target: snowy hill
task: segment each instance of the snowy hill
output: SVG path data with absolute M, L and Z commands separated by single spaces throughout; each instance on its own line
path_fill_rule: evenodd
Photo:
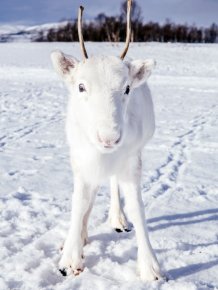
M 0 25 L 0 42 L 26 42 L 30 42 L 36 40 L 39 36 L 41 32 L 45 36 L 50 28 L 56 29 L 58 28 L 66 25 L 67 21 L 62 21 L 64 22 L 55 23 L 51 23 L 32 26 L 16 25 Z
M 0 282 L 0 290 L 18 289 L 27 290 L 33 289 L 48 290 L 103 290 L 107 289 L 120 290 L 195 290 L 218 289 L 218 110 L 218 45 L 130 44 L 129 56 L 135 58 L 156 58 L 157 66 L 148 82 L 152 90 L 156 116 L 156 132 L 152 140 L 145 148 L 143 154 L 143 175 L 141 187 L 151 241 L 162 268 L 171 280 L 143 283 L 139 280 L 136 270 L 136 260 L 137 252 L 134 228 L 130 233 L 118 233 L 112 230 L 107 220 L 110 196 L 107 184 L 103 184 L 98 193 L 89 224 L 89 241 L 84 250 L 86 270 L 77 277 L 70 276 L 66 277 L 61 276 L 57 268 L 60 257 L 59 249 L 66 236 L 70 218 L 71 194 L 73 190 L 73 180 L 69 162 L 68 148 L 64 128 L 67 98 L 67 91 L 62 83 L 51 67 L 50 52 L 58 48 L 81 59 L 79 43 L 0 43 L 0 50 L 0 208 L 0 259 L 1 263 Z M 124 44 L 87 43 L 87 48 L 90 55 L 104 53 L 118 56 Z

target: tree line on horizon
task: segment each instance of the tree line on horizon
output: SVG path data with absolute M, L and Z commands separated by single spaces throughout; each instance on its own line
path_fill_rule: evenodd
M 131 40 L 137 42 L 173 42 L 196 43 L 213 43 L 218 42 L 218 26 L 214 23 L 208 28 L 196 27 L 195 25 L 179 24 L 172 23 L 168 18 L 163 25 L 151 21 L 145 24 L 143 23 L 142 10 L 135 0 L 132 6 L 131 20 L 132 30 Z M 101 12 L 94 20 L 83 24 L 83 34 L 85 41 L 110 42 L 114 42 L 125 41 L 126 35 L 126 0 L 121 5 L 121 11 L 119 16 L 108 16 Z M 52 41 L 71 42 L 78 41 L 77 19 L 72 21 L 67 21 L 65 25 L 60 25 L 60 27 L 56 29 L 50 28 L 46 34 L 40 32 L 39 37 L 35 40 L 42 41 L 54 42 Z

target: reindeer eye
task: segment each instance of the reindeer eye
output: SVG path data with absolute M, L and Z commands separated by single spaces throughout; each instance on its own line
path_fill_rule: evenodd
M 128 84 L 125 91 L 126 92 L 124 93 L 128 95 L 130 91 L 130 86 Z
M 85 92 L 86 90 L 84 84 L 79 84 L 79 92 Z

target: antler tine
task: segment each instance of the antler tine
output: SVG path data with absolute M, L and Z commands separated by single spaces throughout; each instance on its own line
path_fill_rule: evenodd
M 124 50 L 121 55 L 120 58 L 123 60 L 124 59 L 126 54 L 128 50 L 131 37 L 131 12 L 132 0 L 127 0 L 127 32 L 125 46 Z
M 80 44 L 84 59 L 88 59 L 88 55 L 86 50 L 85 48 L 84 41 L 82 33 L 82 16 L 84 8 L 83 6 L 80 6 L 78 12 L 78 32 L 79 40 Z

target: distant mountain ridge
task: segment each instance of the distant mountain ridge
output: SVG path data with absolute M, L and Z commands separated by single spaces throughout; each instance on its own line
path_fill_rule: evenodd
M 63 22 L 54 23 L 50 23 L 38 25 L 31 26 L 19 25 L 14 25 L 4 24 L 0 25 L 0 42 L 29 42 L 36 41 L 42 33 L 45 37 L 46 36 L 49 30 L 52 29 L 56 29 L 60 28 L 64 26 L 69 22 L 67 21 L 61 21 Z

